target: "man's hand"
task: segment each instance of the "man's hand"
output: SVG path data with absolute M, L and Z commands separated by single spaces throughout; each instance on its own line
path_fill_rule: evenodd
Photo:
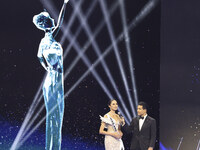
M 153 147 L 149 147 L 148 150 L 153 150 Z

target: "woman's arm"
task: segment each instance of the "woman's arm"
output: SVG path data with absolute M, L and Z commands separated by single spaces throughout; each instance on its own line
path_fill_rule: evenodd
M 121 137 L 123 136 L 123 134 L 121 130 L 121 126 L 119 125 L 118 131 Z
M 63 21 L 64 16 L 66 7 L 66 3 L 67 4 L 69 0 L 64 0 L 64 2 L 59 15 L 57 25 L 56 26 L 53 30 L 54 38 L 55 38 L 60 28 Z
M 120 125 L 121 126 L 123 127 L 125 125 L 125 121 L 123 116 L 119 117 L 121 116 L 117 115 Z
M 116 132 L 112 132 L 104 131 L 105 125 L 105 124 L 106 123 L 102 122 L 99 130 L 99 134 L 108 135 L 115 137 L 115 138 L 120 139 L 122 137 L 121 134 L 120 134 Z
M 134 128 L 134 120 L 133 118 L 130 124 L 130 125 L 125 124 L 122 128 L 122 130 L 129 134 L 132 133 L 132 132 Z
M 117 117 L 119 121 L 118 132 L 122 138 L 123 134 L 121 130 L 121 127 L 125 125 L 125 121 L 123 117 L 120 117 L 118 114 Z
M 111 132 L 105 131 L 104 130 L 106 124 L 103 122 L 102 122 L 99 130 L 99 134 L 108 135 L 112 136 L 118 139 L 120 139 L 122 137 L 119 133 L 115 132 Z M 106 116 L 103 117 L 108 118 Z

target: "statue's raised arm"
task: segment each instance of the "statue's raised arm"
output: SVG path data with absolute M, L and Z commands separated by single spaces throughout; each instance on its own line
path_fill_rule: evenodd
M 66 3 L 67 4 L 69 0 L 64 0 L 64 2 L 59 15 L 58 19 L 57 24 L 53 30 L 54 37 L 54 39 L 60 29 L 61 25 L 62 25 L 65 12 L 66 7 Z

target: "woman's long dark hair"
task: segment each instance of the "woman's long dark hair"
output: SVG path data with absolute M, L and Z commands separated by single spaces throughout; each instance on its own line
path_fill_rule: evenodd
M 110 106 L 113 100 L 114 101 L 118 102 L 114 99 L 108 101 L 108 106 Z

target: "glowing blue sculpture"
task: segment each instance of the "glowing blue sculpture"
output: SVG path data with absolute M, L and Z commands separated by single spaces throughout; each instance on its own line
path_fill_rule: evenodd
M 33 18 L 33 22 L 36 26 L 38 28 L 45 31 L 45 36 L 41 41 L 39 46 L 38 55 L 37 55 L 39 59 L 42 66 L 47 70 L 47 74 L 43 87 L 43 92 L 45 103 L 47 115 L 46 118 L 46 145 L 45 149 L 48 150 L 60 150 L 61 148 L 61 133 L 64 111 L 64 97 L 63 74 L 63 51 L 61 45 L 54 39 L 54 35 L 56 34 L 59 29 L 63 19 L 65 10 L 66 2 L 67 4 L 68 0 L 65 0 L 60 13 L 58 21 L 57 26 L 55 26 L 54 21 L 47 12 L 42 12 L 39 14 L 34 16 Z

